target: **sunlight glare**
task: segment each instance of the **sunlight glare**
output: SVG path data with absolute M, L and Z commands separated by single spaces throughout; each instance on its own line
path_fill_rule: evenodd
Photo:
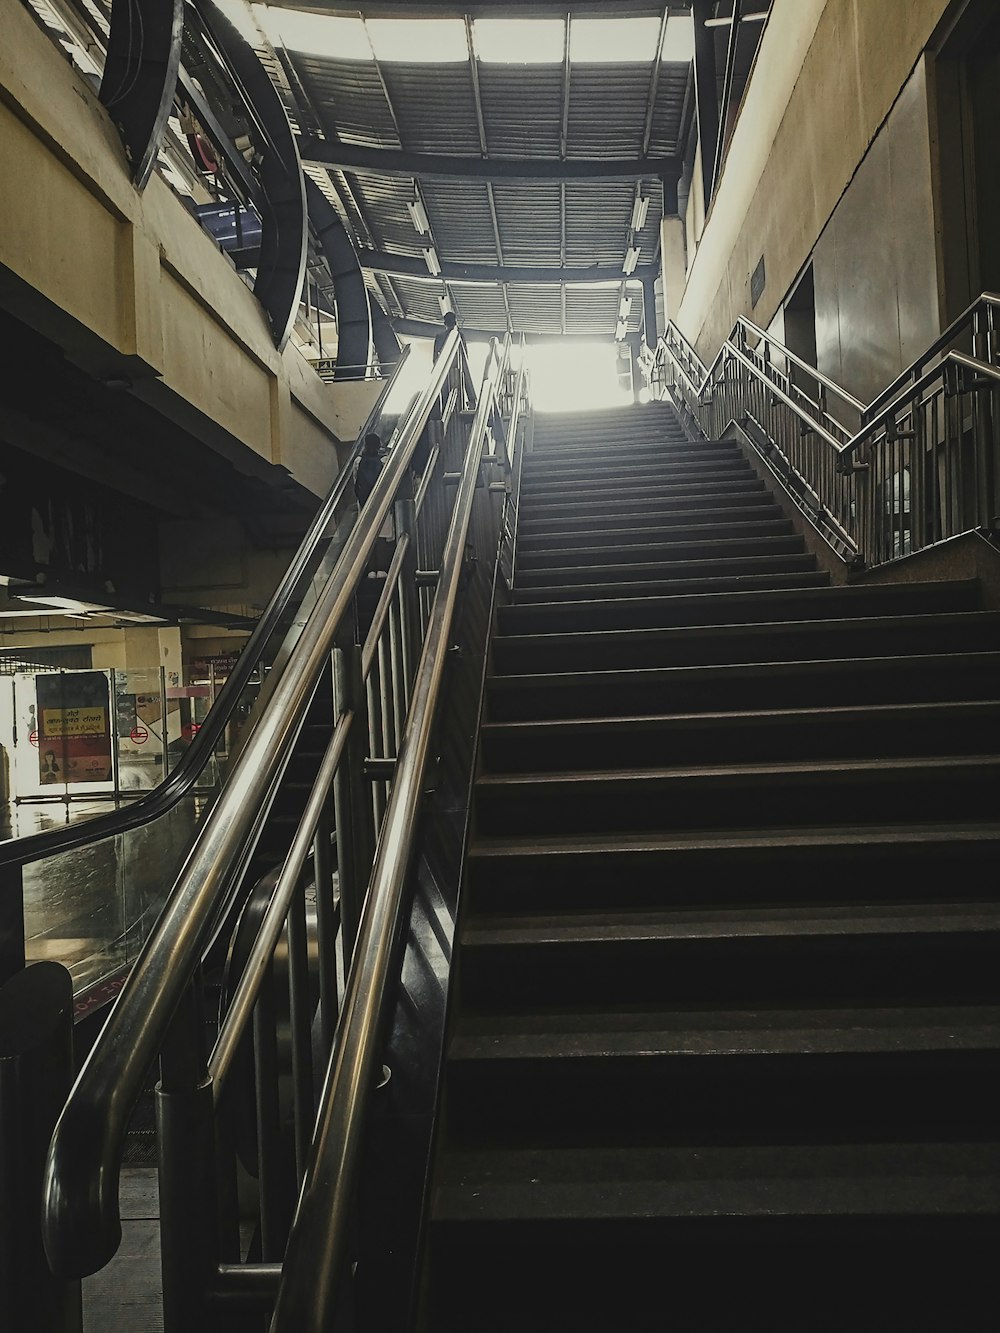
M 532 398 L 535 408 L 541 412 L 592 410 L 623 406 L 632 402 L 632 394 L 620 384 L 617 372 L 617 347 L 612 341 L 588 342 L 567 338 L 527 346 L 527 361 L 531 376 Z

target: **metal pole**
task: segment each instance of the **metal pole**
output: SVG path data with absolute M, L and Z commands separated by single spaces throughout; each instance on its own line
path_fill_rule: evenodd
M 55 1279 L 47 1263 L 41 1235 L 41 1207 L 44 1165 L 49 1139 L 73 1080 L 73 991 L 70 973 L 57 962 L 42 962 L 13 974 L 0 989 L 0 1327 L 7 1333 L 81 1333 L 82 1317 L 79 1282 Z
M 0 865 L 0 987 L 23 968 L 25 964 L 24 913 L 23 908 L 23 870 L 20 864 Z
M 329 1050 L 333 1039 L 339 1006 L 337 989 L 336 936 L 337 925 L 333 894 L 331 858 L 331 823 L 328 801 L 317 826 L 313 847 L 314 881 L 316 899 L 320 1010 L 320 1039 L 324 1057 Z
M 200 977 L 196 977 L 186 988 L 160 1054 L 160 1078 L 155 1098 L 158 1148 L 158 1170 L 164 1333 L 207 1333 L 217 1327 L 209 1316 L 206 1297 L 219 1256 L 215 1178 L 215 1155 L 212 1083 L 206 1069 Z

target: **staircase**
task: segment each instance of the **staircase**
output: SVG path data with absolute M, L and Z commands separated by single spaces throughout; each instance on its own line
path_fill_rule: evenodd
M 428 1333 L 493 1333 L 532 1330 L 936 1330 L 995 1328 L 998 1303 L 986 1287 L 1000 1252 L 998 786 L 1000 774 L 1000 613 L 984 610 L 976 582 L 832 586 L 734 443 L 687 441 L 664 405 L 585 417 L 543 419 L 524 467 L 514 603 L 499 610 L 480 746 L 480 767 L 452 993 L 443 1100 L 431 1194 L 421 1325 Z

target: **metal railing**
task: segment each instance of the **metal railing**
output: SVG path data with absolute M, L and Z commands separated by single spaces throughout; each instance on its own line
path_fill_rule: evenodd
M 708 438 L 720 438 L 733 423 L 745 432 L 834 550 L 856 567 L 875 566 L 971 530 L 994 529 L 1000 509 L 1000 344 L 997 327 L 1000 298 L 986 293 L 868 407 L 749 321 L 741 319 L 708 368 L 672 322 L 645 369 L 653 397 L 669 393 L 683 418 Z
M 522 394 L 511 367 L 509 345 L 493 347 L 472 421 L 460 410 L 467 367 L 456 331 L 401 425 L 388 461 L 286 658 L 271 673 L 269 697 L 65 1106 L 48 1153 L 43 1227 L 49 1260 L 57 1272 L 80 1276 L 104 1266 L 119 1244 L 118 1181 L 126 1124 L 154 1059 L 160 1058 L 158 1109 L 165 1328 L 208 1329 L 226 1305 L 269 1308 L 277 1288 L 296 1199 L 302 1195 L 278 1311 L 295 1302 L 302 1254 L 317 1251 L 311 1222 L 321 1194 L 334 1216 L 321 1218 L 323 1260 L 340 1254 L 366 1103 L 378 1069 L 379 1034 L 412 852 L 418 806 L 464 560 L 468 526 L 482 469 L 502 474 L 478 494 L 508 487 L 509 467 L 498 401 Z M 247 872 L 276 792 L 301 757 L 302 738 L 321 721 L 325 743 L 281 863 L 247 892 Z M 237 918 L 239 943 L 230 950 L 218 1035 L 210 1054 L 204 1050 L 205 964 L 214 939 L 225 941 Z M 370 577 L 380 531 L 391 511 L 395 518 L 395 549 L 384 578 Z M 307 1292 L 311 1307 L 336 1280 L 333 1267 L 308 1270 Z M 242 1242 L 237 1180 L 253 1195 L 250 1250 Z M 332 706 L 325 704 L 322 680 L 332 681 Z M 322 1066 L 328 1066 L 321 1098 L 315 1094 Z M 325 1193 L 334 1173 L 336 1200 Z M 330 827 L 336 827 L 334 872 Z

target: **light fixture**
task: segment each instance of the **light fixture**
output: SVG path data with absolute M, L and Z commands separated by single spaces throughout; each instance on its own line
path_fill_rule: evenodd
M 430 233 L 430 227 L 423 203 L 418 194 L 413 200 L 407 203 L 407 208 L 410 214 L 414 227 L 419 234 L 426 234 Z
M 435 247 L 424 247 L 422 251 L 426 267 L 431 275 L 436 276 L 441 273 L 441 266 Z
M 640 255 L 640 251 L 639 247 L 632 246 L 627 249 L 626 255 L 623 264 L 623 271 L 627 276 L 633 273 L 637 265 Z
M 624 319 L 619 319 L 615 332 L 615 339 L 617 342 L 621 342 L 626 338 L 627 328 Z
M 446 315 L 452 311 L 451 301 L 447 295 L 442 295 L 438 297 L 438 301 L 442 316 Z
M 618 311 L 618 318 L 621 320 L 627 320 L 631 309 L 632 301 L 632 296 L 623 295 L 621 298 Z
M 639 195 L 634 202 L 630 226 L 633 232 L 638 232 L 645 224 L 649 206 L 649 198 Z

